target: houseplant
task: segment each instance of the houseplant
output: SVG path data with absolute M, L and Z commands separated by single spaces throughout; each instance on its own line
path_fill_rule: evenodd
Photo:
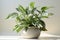
M 45 6 L 44 6 L 39 9 L 37 9 L 39 8 L 34 6 L 34 4 L 36 3 L 32 2 L 31 1 L 30 6 L 26 7 L 24 7 L 21 5 L 20 5 L 15 9 L 19 12 L 17 13 L 18 12 L 14 12 L 8 15 L 6 19 L 13 18 L 15 18 L 16 24 L 13 30 L 17 32 L 20 32 L 22 30 L 26 33 L 21 34 L 25 36 L 25 38 L 38 38 L 38 36 L 39 36 L 41 31 L 47 31 L 46 27 L 45 26 L 45 22 L 41 19 L 46 18 L 47 18 L 52 15 L 54 14 L 52 13 L 47 13 L 47 11 L 46 10 L 50 8 Z M 46 16 L 46 14 L 47 14 L 47 15 Z M 26 37 L 27 36 L 29 37 Z

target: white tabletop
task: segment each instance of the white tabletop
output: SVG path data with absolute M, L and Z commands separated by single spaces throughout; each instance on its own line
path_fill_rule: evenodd
M 60 40 L 60 36 L 59 36 L 48 34 L 44 32 L 42 32 L 39 38 L 40 39 L 25 39 L 21 36 L 0 36 L 0 40 Z

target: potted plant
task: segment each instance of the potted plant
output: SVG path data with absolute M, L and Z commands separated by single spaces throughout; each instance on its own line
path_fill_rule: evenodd
M 46 10 L 50 8 L 45 6 L 44 6 L 39 9 L 38 8 L 38 7 L 33 6 L 36 4 L 33 2 L 32 1 L 28 7 L 24 7 L 21 5 L 20 5 L 15 9 L 19 12 L 17 13 L 18 12 L 14 12 L 8 15 L 6 19 L 9 19 L 11 16 L 11 18 L 15 18 L 16 24 L 13 30 L 17 32 L 21 32 L 19 31 L 23 30 L 22 35 L 22 36 L 26 36 L 23 38 L 38 38 L 40 34 L 41 31 L 47 31 L 46 27 L 45 26 L 45 22 L 41 19 L 46 18 L 47 18 L 52 15 L 54 14 L 52 13 L 47 13 L 47 11 Z

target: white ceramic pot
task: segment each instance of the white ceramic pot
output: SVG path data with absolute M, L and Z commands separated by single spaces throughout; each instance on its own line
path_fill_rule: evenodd
M 40 35 L 40 30 L 38 28 L 34 28 L 30 27 L 32 28 L 28 28 L 28 30 L 26 31 L 23 29 L 21 33 L 21 36 L 23 36 L 23 38 L 38 38 Z

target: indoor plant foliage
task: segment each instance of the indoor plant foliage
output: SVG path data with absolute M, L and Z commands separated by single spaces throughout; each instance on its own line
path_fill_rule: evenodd
M 37 8 L 39 7 L 35 7 L 35 3 L 33 2 L 32 1 L 28 7 L 24 7 L 21 5 L 20 5 L 15 9 L 19 12 L 14 12 L 8 15 L 7 19 L 9 19 L 11 16 L 11 18 L 15 18 L 16 20 L 15 19 L 16 23 L 16 24 L 13 30 L 17 32 L 19 32 L 24 28 L 26 32 L 29 28 L 37 28 L 41 31 L 47 31 L 46 27 L 45 26 L 45 22 L 41 19 L 46 18 L 47 18 L 52 15 L 54 14 L 52 13 L 48 13 L 47 12 L 47 9 L 49 9 L 49 7 L 44 6 L 39 9 Z M 48 14 L 46 15 L 45 16 L 46 13 Z

